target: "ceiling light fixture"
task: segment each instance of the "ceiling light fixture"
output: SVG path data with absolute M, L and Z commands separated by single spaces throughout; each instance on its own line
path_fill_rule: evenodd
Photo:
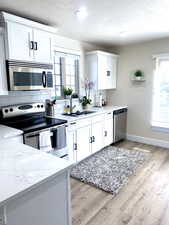
M 75 13 L 78 19 L 82 20 L 86 18 L 88 14 L 87 11 L 88 10 L 84 7 L 81 7 L 81 8 L 75 11 Z

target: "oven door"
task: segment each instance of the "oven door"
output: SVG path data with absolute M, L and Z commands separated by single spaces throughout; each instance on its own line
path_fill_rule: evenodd
M 51 136 L 53 135 L 51 131 L 49 130 L 51 129 L 47 129 L 45 130 L 41 130 L 36 132 L 32 132 L 30 133 L 24 134 L 24 144 L 28 145 L 32 147 L 40 150 L 46 152 L 51 152 L 53 150 L 52 147 Z

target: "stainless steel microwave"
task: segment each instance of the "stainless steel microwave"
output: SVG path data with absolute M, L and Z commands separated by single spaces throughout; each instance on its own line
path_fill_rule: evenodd
M 16 61 L 7 61 L 8 82 L 9 90 L 16 91 L 27 91 L 36 90 L 49 89 L 53 88 L 53 65 L 51 64 L 43 64 L 26 62 Z

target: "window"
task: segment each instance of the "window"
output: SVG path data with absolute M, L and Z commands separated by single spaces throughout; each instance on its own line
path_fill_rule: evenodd
M 63 96 L 63 88 L 69 88 L 73 89 L 73 93 L 77 93 L 78 95 L 79 89 L 79 65 L 80 56 L 78 55 L 77 55 L 55 51 L 54 58 L 54 91 L 52 95 L 58 98 L 64 97 Z
M 168 56 L 158 57 L 156 59 L 156 68 L 154 78 L 153 100 L 153 106 L 152 121 L 152 125 L 155 126 L 165 128 L 169 128 L 169 54 Z

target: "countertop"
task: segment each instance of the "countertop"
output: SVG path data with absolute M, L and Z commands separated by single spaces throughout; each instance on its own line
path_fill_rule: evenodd
M 43 182 L 47 182 L 48 180 L 52 179 L 60 174 L 64 171 L 69 169 L 72 167 L 73 163 L 65 160 L 37 150 L 33 148 L 23 144 L 12 141 L 0 140 L 0 160 L 1 158 L 0 167 L 0 207 L 12 199 L 24 194 L 26 192 L 31 190 L 35 187 L 42 184 Z
M 6 126 L 0 124 L 0 141 L 5 138 L 9 138 L 14 137 L 20 135 L 24 134 L 23 133 L 23 131 L 13 128 Z
M 112 112 L 116 110 L 124 108 L 129 108 L 126 106 L 107 106 L 103 107 L 90 107 L 92 108 L 87 111 L 95 111 L 95 113 L 93 113 L 85 115 L 81 115 L 76 117 L 74 116 L 69 116 L 63 115 L 59 113 L 55 113 L 52 117 L 51 115 L 52 118 L 63 119 L 68 121 L 68 123 L 73 121 L 77 121 L 77 120 L 86 118 L 94 116 L 99 114 L 108 112 Z

